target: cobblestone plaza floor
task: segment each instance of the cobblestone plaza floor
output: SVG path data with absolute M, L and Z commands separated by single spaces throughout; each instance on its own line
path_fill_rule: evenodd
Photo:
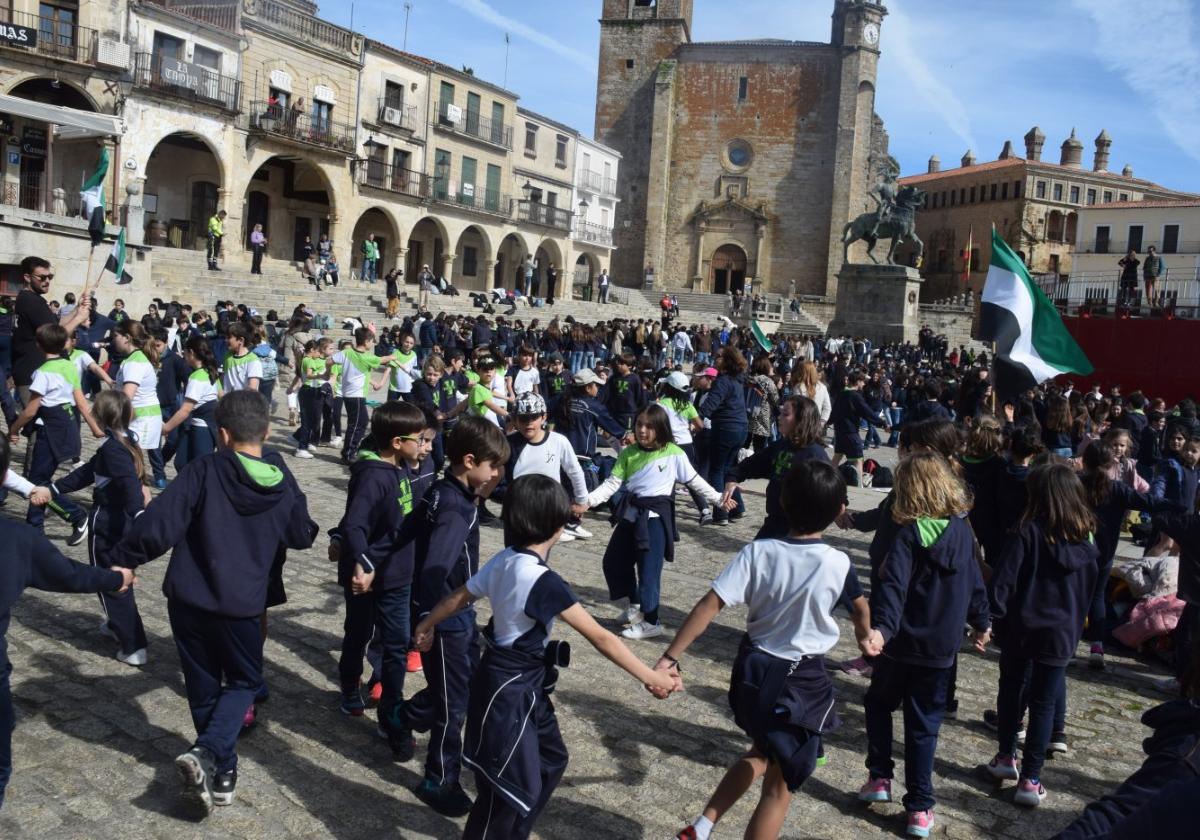
M 344 603 L 326 554 L 325 530 L 337 523 L 344 507 L 347 476 L 331 449 L 320 449 L 312 462 L 288 458 L 323 532 L 311 551 L 291 553 L 285 572 L 289 602 L 270 612 L 265 671 L 272 694 L 254 730 L 241 739 L 238 800 L 201 823 L 192 822 L 180 801 L 172 758 L 189 746 L 193 733 L 160 589 L 166 559 L 143 568 L 138 598 L 150 640 L 148 665 L 136 670 L 113 660 L 112 644 L 97 633 L 100 611 L 96 598 L 28 592 L 17 608 L 8 636 L 18 721 L 14 741 L 15 774 L 0 821 L 0 838 L 163 840 L 198 838 L 453 838 L 463 823 L 436 815 L 410 793 L 421 777 L 425 738 L 418 736 L 418 758 L 404 765 L 392 763 L 387 746 L 375 736 L 373 718 L 347 718 L 338 713 L 336 671 Z M 554 698 L 572 761 L 535 834 L 542 839 L 637 838 L 665 840 L 699 812 L 727 766 L 748 744 L 731 719 L 726 700 L 729 670 L 744 623 L 744 610 L 729 609 L 685 657 L 686 693 L 658 703 L 560 622 L 555 635 L 572 640 L 575 661 L 561 676 Z M 981 770 L 996 746 L 979 716 L 996 701 L 997 654 L 962 653 L 959 672 L 960 719 L 943 725 L 935 770 L 938 838 L 1050 838 L 1090 800 L 1110 790 L 1141 762 L 1142 712 L 1165 699 L 1149 683 L 1166 670 L 1115 656 L 1107 673 L 1090 672 L 1080 658 L 1068 672 L 1070 756 L 1049 761 L 1042 778 L 1051 795 L 1042 808 L 1027 812 L 1011 804 L 1011 783 L 1001 790 Z M 904 826 L 900 804 L 865 807 L 853 795 L 865 778 L 862 700 L 867 681 L 834 672 L 843 727 L 825 741 L 829 760 L 793 799 L 784 838 L 854 838 L 900 836 Z M 763 516 L 762 486 L 750 484 L 748 518 L 727 528 L 698 528 L 691 509 L 681 505 L 681 543 L 664 576 L 663 621 L 672 633 L 721 568 L 752 534 Z M 615 630 L 617 611 L 607 602 L 600 562 L 609 528 L 600 516 L 586 520 L 596 538 L 556 547 L 551 560 L 593 614 Z M 828 542 L 850 553 L 865 582 L 867 542 L 861 534 L 832 530 Z M 740 838 L 757 796 L 755 790 L 718 827 L 713 838 Z M 841 640 L 831 659 L 850 659 L 856 651 L 849 622 L 843 618 Z M 654 662 L 666 639 L 629 643 L 646 662 Z M 502 548 L 499 529 L 483 529 L 483 558 Z M 880 492 L 852 490 L 854 509 L 878 505 Z M 282 448 L 287 430 L 277 421 L 271 442 Z M 47 530 L 60 547 L 65 527 L 55 521 Z M 21 500 L 9 496 L 7 515 L 23 514 Z M 406 695 L 424 685 L 418 674 L 409 676 Z M 897 769 L 897 800 L 903 791 L 903 763 Z M 81 547 L 66 552 L 86 561 Z

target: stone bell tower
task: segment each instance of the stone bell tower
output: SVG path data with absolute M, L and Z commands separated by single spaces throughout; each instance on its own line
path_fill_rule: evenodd
M 826 293 L 834 296 L 837 291 L 837 276 L 843 265 L 842 230 L 845 223 L 871 207 L 867 196 L 878 174 L 870 170 L 874 108 L 882 22 L 888 11 L 881 3 L 868 0 L 837 0 L 833 14 L 832 45 L 841 52 L 836 143 L 832 173 L 832 201 L 830 221 L 829 255 L 826 279 Z M 851 249 L 852 260 L 856 249 Z
M 614 229 L 615 245 L 610 272 L 615 283 L 629 286 L 641 284 L 646 262 L 647 195 L 652 179 L 665 177 L 665 173 L 652 173 L 650 156 L 654 118 L 656 81 L 660 63 L 669 58 L 680 45 L 691 42 L 692 0 L 604 0 L 600 29 L 600 47 L 595 134 L 596 140 L 619 151 L 622 156 L 618 179 L 619 202 Z

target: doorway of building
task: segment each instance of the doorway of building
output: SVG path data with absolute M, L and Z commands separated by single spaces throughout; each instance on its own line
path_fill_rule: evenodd
M 737 245 L 724 245 L 714 253 L 711 263 L 712 277 L 712 290 L 718 294 L 727 294 L 732 291 L 738 293 L 744 292 L 747 258 L 744 250 Z
M 311 218 L 306 217 L 296 217 L 294 231 L 294 247 L 293 260 L 301 261 L 305 258 L 304 247 L 306 237 L 310 238 L 311 242 L 312 230 Z M 315 255 L 315 241 L 313 241 L 314 253 Z
M 263 225 L 263 233 L 269 239 L 271 235 L 268 224 L 269 208 L 269 196 L 265 193 L 258 191 L 251 191 L 248 197 L 246 227 L 246 247 L 251 248 L 250 235 L 254 229 L 255 225 L 259 224 Z

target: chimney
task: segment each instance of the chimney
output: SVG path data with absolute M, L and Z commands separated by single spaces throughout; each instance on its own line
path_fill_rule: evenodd
M 1040 161 L 1043 147 L 1046 137 L 1039 127 L 1035 126 L 1024 136 L 1026 151 L 1026 159 L 1033 161 Z
M 934 153 L 929 159 L 927 173 L 940 173 L 941 167 L 940 157 Z
M 1108 169 L 1112 140 L 1106 129 L 1101 131 L 1100 135 L 1095 139 L 1094 172 L 1106 172 Z
M 1061 147 L 1061 152 L 1060 165 L 1076 168 L 1081 168 L 1082 164 L 1082 160 L 1083 144 L 1077 137 L 1075 129 L 1073 127 L 1070 137 L 1064 141 Z
M 968 149 L 961 160 L 961 166 L 965 168 L 973 166 L 976 164 L 976 158 L 971 149 Z
M 998 159 L 1001 160 L 1007 160 L 1014 157 L 1014 148 L 1011 140 L 1006 140 Z
M 1128 178 L 1132 178 L 1134 174 L 1134 171 L 1131 165 L 1126 164 L 1122 171 L 1122 176 Z

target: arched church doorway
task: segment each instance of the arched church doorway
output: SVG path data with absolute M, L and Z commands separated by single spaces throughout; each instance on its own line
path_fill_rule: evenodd
M 747 261 L 747 256 L 744 250 L 736 245 L 729 244 L 721 247 L 714 253 L 711 263 L 711 287 L 716 294 L 726 294 L 730 292 L 744 293 Z

